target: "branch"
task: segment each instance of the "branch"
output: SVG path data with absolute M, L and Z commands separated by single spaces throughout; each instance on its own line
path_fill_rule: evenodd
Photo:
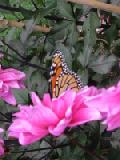
M 55 15 L 48 15 L 43 17 L 50 20 L 60 21 L 64 20 L 71 21 L 73 21 L 69 19 L 66 17 L 62 17 Z
M 11 123 L 7 120 L 1 120 L 0 118 L 0 122 L 6 122 Z
M 4 113 L 0 112 L 0 116 L 1 114 L 6 120 L 7 118 L 7 122 L 9 119 L 8 118 Z
M 42 151 L 49 150 L 53 149 L 62 148 L 69 146 L 71 144 L 60 144 L 60 145 L 52 147 L 39 148 L 27 150 L 25 150 L 25 152 L 31 152 Z M 24 152 L 24 150 L 20 150 L 22 151 L 16 151 L 14 152 L 14 151 L 11 153 L 20 153 Z
M 35 0 L 31 0 L 31 1 L 37 11 L 38 8 L 37 5 L 34 1 Z
M 49 72 L 49 69 L 47 69 L 43 67 L 36 64 L 31 63 L 26 61 L 25 57 L 24 59 L 23 56 L 21 57 L 20 53 L 13 48 L 9 45 L 3 40 L 1 40 L 3 44 L 4 44 L 10 49 L 16 53 L 18 56 L 19 54 L 19 57 L 23 58 L 21 59 L 17 57 L 16 58 L 17 61 L 25 65 L 27 65 L 34 68 L 40 69 L 44 71 Z M 8 53 L 7 52 L 8 56 L 10 56 L 12 58 L 14 57 L 10 54 Z
M 8 6 L 0 4 L 0 9 L 1 9 L 14 12 L 26 12 L 32 14 L 36 12 L 20 7 L 21 8 L 19 8 Z
M 25 60 L 27 59 L 23 56 L 13 48 L 7 43 L 3 40 L 0 41 L 10 49 L 16 53 L 17 53 L 17 54 L 21 59 Z
M 3 19 L 5 20 L 0 20 L 0 25 L 1 29 L 3 27 L 11 27 L 24 28 L 25 26 L 25 22 L 21 21 L 19 22 L 15 20 L 7 20 Z M 33 27 L 34 32 L 35 31 L 47 33 L 50 32 L 51 28 L 49 27 L 37 25 L 36 25 L 34 26 Z
M 65 0 L 67 1 L 79 4 L 88 5 L 92 7 L 92 8 L 96 8 L 110 12 L 116 13 L 120 14 L 120 7 L 115 5 L 109 4 L 103 3 L 105 2 L 100 2 L 96 0 Z
M 54 150 L 50 150 L 50 151 L 39 159 L 39 160 L 46 159 L 46 157 L 48 157 L 53 151 Z

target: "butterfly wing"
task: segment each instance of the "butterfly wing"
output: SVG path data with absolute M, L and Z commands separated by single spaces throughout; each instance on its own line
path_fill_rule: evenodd
M 53 91 L 53 95 L 52 96 L 54 97 L 52 98 L 57 97 L 67 90 L 70 89 L 71 89 L 76 92 L 78 92 L 80 89 L 81 88 L 79 84 L 80 84 L 78 79 L 79 78 L 75 76 L 74 73 L 64 73 L 62 74 L 57 78 L 55 87 Z
M 69 70 L 65 62 L 64 63 L 64 58 L 61 52 L 60 51 L 56 51 L 56 52 L 53 57 L 52 62 L 51 70 L 50 74 L 51 78 L 50 77 L 51 93 L 53 98 L 57 97 L 63 93 L 65 91 L 69 89 L 71 89 L 76 92 L 78 92 L 83 85 L 82 84 L 79 77 L 73 72 Z
M 63 71 L 62 63 L 63 64 L 64 63 L 64 59 L 62 53 L 60 51 L 56 50 L 53 56 L 52 61 L 51 69 L 50 74 L 50 81 L 49 79 L 50 85 L 50 91 L 53 98 L 53 94 L 55 93 L 53 93 L 55 89 L 56 85 L 56 81 L 59 76 L 60 76 Z

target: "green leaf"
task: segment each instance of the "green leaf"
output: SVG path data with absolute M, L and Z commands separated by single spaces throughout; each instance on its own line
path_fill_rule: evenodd
M 2 5 L 6 5 L 10 4 L 9 1 L 10 0 L 0 0 L 0 4 Z
M 76 22 L 72 22 L 69 26 L 68 35 L 66 42 L 66 45 L 68 45 L 72 47 L 78 40 L 78 36 L 79 36 L 77 31 L 77 27 L 75 23 Z
M 48 52 L 52 52 L 54 49 L 55 44 L 56 46 L 55 41 L 52 36 L 49 36 L 46 41 L 45 46 L 45 50 Z
M 0 0 L 0 5 L 10 7 L 10 3 L 9 0 Z M 10 13 L 10 11 L 5 9 L 1 9 L 0 7 L 0 12 L 6 13 Z
M 79 76 L 80 74 L 80 78 L 84 85 L 87 85 L 88 83 L 88 69 L 85 69 L 81 71 L 80 68 L 77 73 L 78 73 Z
M 8 33 L 6 37 L 6 41 L 8 41 L 8 42 L 14 39 L 12 38 L 14 37 L 16 32 L 16 28 L 14 27 L 12 28 L 8 31 Z
M 29 95 L 28 89 L 12 89 L 13 94 L 14 93 L 17 103 L 18 104 L 28 104 L 28 93 Z
M 37 92 L 37 94 L 38 92 L 41 97 L 42 97 L 45 92 L 48 92 L 48 82 L 41 72 L 40 73 L 37 69 L 36 71 L 32 72 L 31 77 L 29 79 L 29 85 L 31 85 L 31 90 L 33 90 Z
M 37 92 L 41 97 L 42 97 L 45 92 L 48 92 L 48 82 L 45 77 L 44 74 L 44 72 L 42 72 L 39 70 L 35 68 L 28 68 L 27 73 L 27 77 L 30 77 L 27 79 L 27 83 L 29 90 Z M 40 61 L 37 56 L 34 56 L 30 62 L 33 64 L 41 65 L 40 62 Z
M 65 22 L 67 21 L 63 22 L 60 24 L 56 24 L 49 35 L 49 37 L 53 38 L 55 40 L 53 41 L 60 40 L 64 40 L 65 36 L 66 30 L 68 30 L 68 28 L 71 23 L 72 22 Z
M 51 3 L 49 5 L 48 4 L 46 8 L 40 8 L 39 10 L 39 14 L 41 18 L 45 16 L 50 14 L 56 7 L 57 4 L 55 0 L 51 1 Z
M 99 25 L 100 27 L 100 22 L 98 16 L 95 14 L 97 13 L 91 12 L 90 13 L 88 16 L 88 17 L 84 23 L 83 28 L 83 29 L 85 33 L 85 39 L 84 37 L 85 46 L 87 44 L 88 45 L 92 45 L 92 46 L 96 44 L 96 29 Z
M 23 44 L 25 44 L 26 43 L 28 39 L 30 34 L 32 33 L 34 24 L 34 20 L 32 19 L 30 20 L 28 20 L 25 24 L 25 30 L 24 28 L 20 35 L 20 39 Z
M 110 43 L 115 39 L 117 38 L 118 34 L 117 28 L 116 24 L 112 24 L 112 25 L 105 33 L 106 37 L 108 42 Z
M 21 7 L 20 8 L 21 13 L 25 20 L 28 20 L 32 18 L 30 17 L 32 17 L 36 14 L 31 10 L 27 10 Z
M 79 60 L 82 66 L 85 67 L 88 65 L 91 54 L 93 50 L 92 46 L 88 45 L 86 45 L 85 44 L 83 53 L 80 53 L 79 58 Z M 86 46 L 86 47 L 85 48 L 85 46 Z
M 74 20 L 72 10 L 71 5 L 66 2 L 64 1 L 66 0 L 57 0 L 57 7 L 60 13 L 63 17 L 67 17 L 69 19 Z
M 84 44 L 84 50 L 83 55 L 80 56 L 80 61 L 83 66 L 87 66 L 88 65 L 90 56 L 92 52 L 93 47 L 96 43 L 96 29 L 100 24 L 99 19 L 96 14 L 97 13 L 91 12 L 88 16 L 88 17 L 84 23 L 83 27 L 84 33 L 85 31 Z
M 71 22 L 66 21 L 62 21 L 64 22 L 61 22 L 61 24 L 57 24 L 53 27 L 52 31 L 48 34 L 47 40 L 46 38 L 45 49 L 49 52 L 51 52 L 55 49 L 56 41 L 64 41 L 64 40 L 66 37 L 66 33 L 68 29 Z
M 116 57 L 113 55 L 108 56 L 104 55 L 99 55 L 101 56 L 97 56 L 96 59 L 95 59 L 90 63 L 89 63 L 88 67 L 90 68 L 94 71 L 101 74 L 105 74 L 109 72 L 114 64 L 115 64 L 116 60 Z
M 44 76 L 43 75 L 43 74 L 37 71 L 36 71 L 34 72 L 33 72 L 30 78 L 30 80 L 31 86 L 33 90 L 37 91 L 37 94 L 38 92 L 40 96 L 44 96 L 42 95 L 46 92 L 48 92 L 48 82 Z
M 22 55 L 25 53 L 25 47 L 22 42 L 21 44 L 21 41 L 17 40 L 16 40 L 10 40 L 8 43 L 9 45 Z
M 80 147 L 74 146 L 75 147 L 67 146 L 69 147 L 65 147 L 62 151 L 61 158 L 61 160 L 67 160 L 65 159 L 74 160 L 83 160 L 82 157 L 83 159 L 84 152 Z

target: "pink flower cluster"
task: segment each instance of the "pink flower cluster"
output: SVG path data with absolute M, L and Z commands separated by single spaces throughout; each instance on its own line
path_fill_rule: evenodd
M 100 120 L 101 118 L 100 112 L 95 108 L 89 108 L 84 102 L 83 95 L 81 94 L 87 94 L 87 93 L 82 92 L 76 93 L 70 90 L 69 90 L 59 97 L 55 99 L 51 99 L 49 95 L 50 94 L 45 94 L 42 102 L 37 95 L 34 92 L 31 94 L 32 100 L 33 105 L 27 106 L 20 105 L 20 112 L 15 113 L 14 116 L 16 116 L 16 118 L 13 122 L 9 128 L 9 136 L 18 138 L 20 143 L 20 144 L 24 145 L 29 144 L 38 140 L 44 137 L 50 133 L 51 134 L 55 136 L 58 136 L 64 132 L 64 130 L 68 127 L 73 127 L 77 125 L 83 124 L 89 121 L 96 120 Z M 88 97 L 90 93 L 91 95 L 90 91 L 88 91 Z
M 66 128 L 69 128 L 74 127 L 77 125 L 83 124 L 90 121 L 97 120 L 102 120 L 102 124 L 103 123 L 108 125 L 108 130 L 111 130 L 120 127 L 120 81 L 117 86 L 114 86 L 107 89 L 98 89 L 94 87 L 83 87 L 85 88 L 79 91 L 81 92 L 76 93 L 70 90 L 67 91 L 63 94 L 57 98 L 51 99 L 49 94 L 45 94 L 42 101 L 39 98 L 33 91 L 31 95 L 33 105 L 27 106 L 29 105 L 19 105 L 20 111 L 14 114 L 16 117 L 11 125 L 8 130 L 9 132 L 9 136 L 18 138 L 20 143 L 20 144 L 24 145 L 29 144 L 41 139 L 49 134 L 51 134 L 54 136 L 58 136 L 62 134 Z
M 0 98 L 7 102 L 8 103 L 14 105 L 16 105 L 16 100 L 11 90 L 11 88 L 24 88 L 23 80 L 25 79 L 25 75 L 24 73 L 12 68 L 6 69 L 2 69 L 0 65 Z
M 4 155 L 4 142 L 2 138 L 0 138 L 0 157 Z M 1 129 L 0 127 L 0 133 L 4 132 L 3 131 L 2 127 Z

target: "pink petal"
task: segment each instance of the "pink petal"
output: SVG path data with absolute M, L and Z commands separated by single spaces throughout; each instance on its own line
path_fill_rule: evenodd
M 0 133 L 4 132 L 4 129 L 2 128 L 0 128 Z
M 90 121 L 97 120 L 101 120 L 102 117 L 101 116 L 100 112 L 97 112 L 99 111 L 93 108 L 83 108 L 79 109 L 76 113 L 73 113 L 72 121 L 70 122 L 69 126 L 72 127 L 78 125 L 83 124 Z
M 16 100 L 12 93 L 11 92 L 10 90 L 6 95 L 7 96 L 2 96 L 1 98 L 8 103 L 14 105 L 16 105 Z
M 24 79 L 25 78 L 25 74 L 24 73 L 11 68 L 7 69 L 5 69 L 0 71 L 0 79 L 4 80 L 2 81 L 16 80 Z
M 90 107 L 92 108 L 96 108 L 97 109 L 102 113 L 107 113 L 108 111 L 108 106 L 105 102 L 103 98 L 103 96 L 101 93 L 100 95 L 89 97 L 89 99 L 85 99 L 85 104 Z
M 19 141 L 21 145 L 25 145 L 30 144 L 38 140 L 39 140 L 44 137 L 48 135 L 48 131 L 46 130 L 42 130 L 39 136 L 35 136 L 31 134 L 27 133 L 21 133 L 19 137 Z
M 21 145 L 25 145 L 30 144 L 36 141 L 41 139 L 42 138 L 48 135 L 48 131 L 43 129 L 41 129 L 41 131 L 39 135 L 37 135 L 37 136 L 32 134 L 32 132 L 16 132 L 12 131 L 14 132 L 9 131 L 9 137 L 14 137 L 18 138 Z
M 43 99 L 43 101 L 42 101 L 45 106 L 51 108 L 52 106 L 52 102 L 51 98 L 49 94 L 44 94 Z
M 66 120 L 62 120 L 55 126 L 50 126 L 48 129 L 49 133 L 50 133 L 55 136 L 58 136 L 62 134 L 67 126 L 68 126 L 68 122 Z
M 104 122 L 106 123 L 103 123 L 108 125 L 107 131 L 108 130 L 109 131 L 120 127 L 120 112 L 118 112 L 118 113 L 110 117 L 106 120 Z
M 38 96 L 37 96 L 35 92 L 31 92 L 31 96 L 33 105 L 41 105 L 41 102 Z
M 14 80 L 12 81 L 6 81 L 5 84 L 7 84 L 9 87 L 14 88 L 21 88 L 21 84 L 19 84 L 19 82 Z
M 16 120 L 14 120 L 14 121 L 10 127 L 9 128 L 9 132 L 13 133 L 14 135 L 13 131 L 16 133 L 27 133 L 31 134 L 35 136 L 40 136 L 43 131 L 45 131 L 43 132 L 47 131 L 47 128 L 43 127 L 45 126 L 40 126 L 34 125 L 33 127 L 33 124 L 26 120 L 22 120 L 18 119 Z
M 76 95 L 76 93 L 70 90 L 69 90 L 65 92 L 66 93 L 62 95 L 56 99 L 53 100 L 52 107 L 53 112 L 57 113 L 56 114 L 60 119 L 64 117 L 66 113 L 66 111 L 67 111 L 69 107 L 71 107 L 75 99 Z
M 38 110 L 35 111 L 33 116 L 31 120 L 32 121 L 34 121 L 32 122 L 37 124 L 35 125 L 40 125 L 47 126 L 51 124 L 56 124 L 57 123 L 59 119 L 58 118 L 54 112 L 48 108 L 43 106 L 40 106 Z

